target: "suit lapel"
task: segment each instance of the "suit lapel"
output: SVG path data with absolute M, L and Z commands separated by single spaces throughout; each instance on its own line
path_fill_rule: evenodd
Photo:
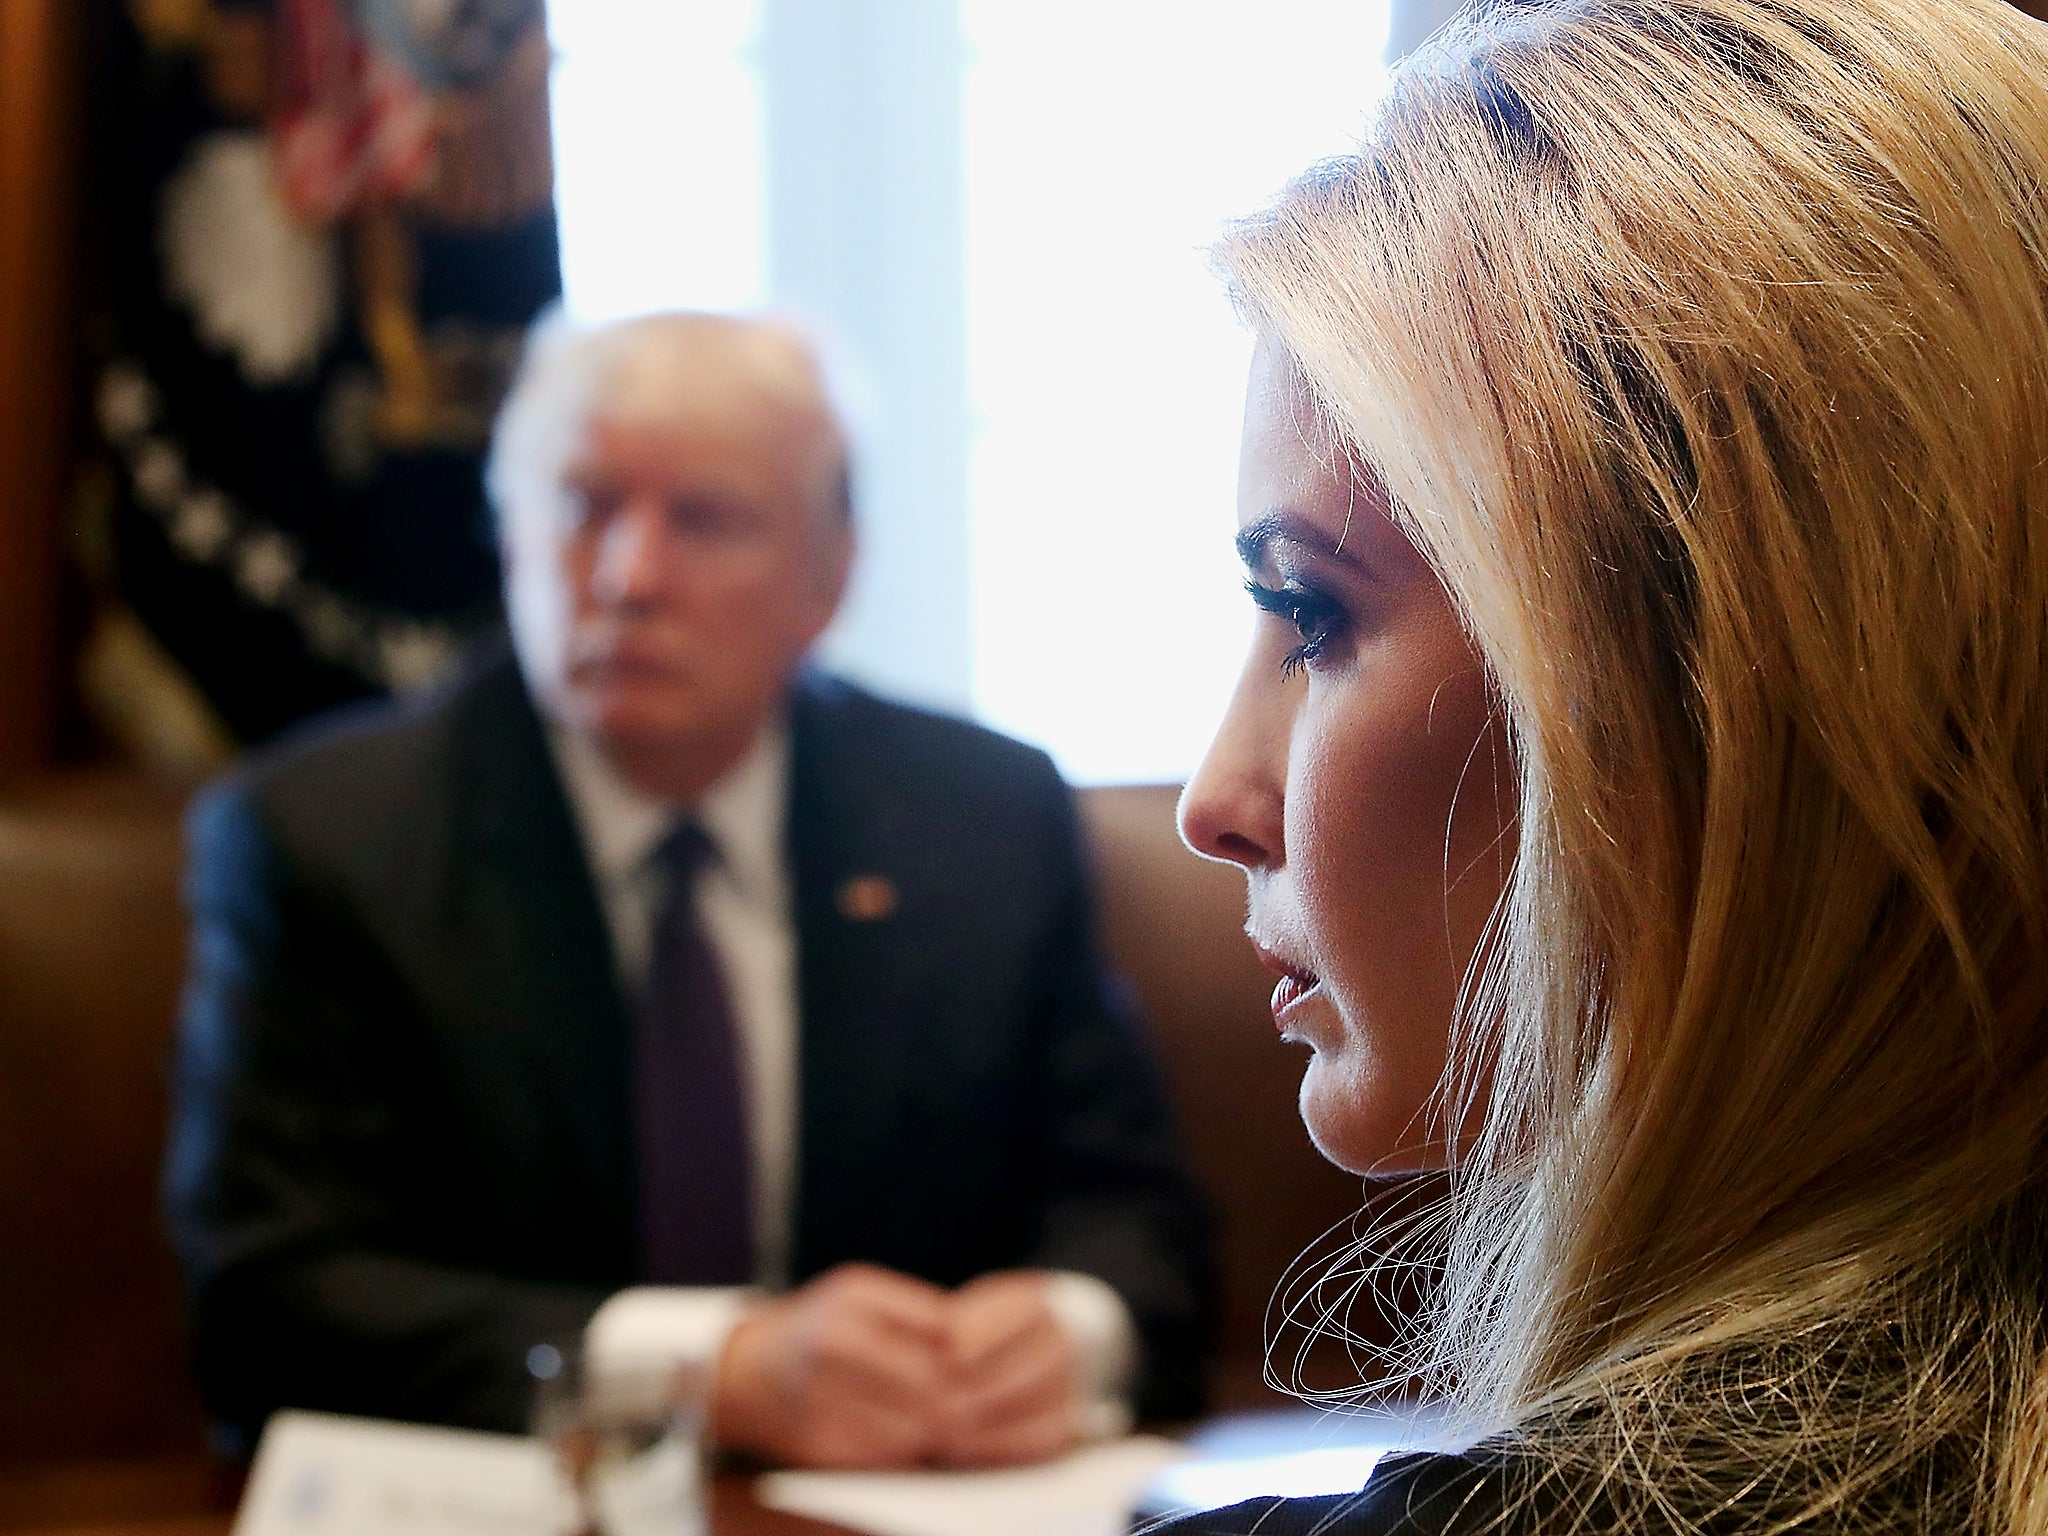
M 457 904 L 486 954 L 479 969 L 505 1048 L 527 1067 L 508 1089 L 531 1096 L 534 1138 L 553 1143 L 551 1164 L 564 1170 L 564 1194 L 627 1247 L 621 1261 L 632 1263 L 635 1192 L 628 1082 L 630 1039 L 606 925 L 578 833 L 536 713 L 509 654 L 486 666 L 464 698 L 456 772 L 466 833 L 457 872 Z

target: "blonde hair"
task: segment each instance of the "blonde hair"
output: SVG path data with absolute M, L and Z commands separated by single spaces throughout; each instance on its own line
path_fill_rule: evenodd
M 1488 661 L 1519 757 L 1518 860 L 1467 993 L 1442 1112 L 1457 1125 L 1459 1096 L 1491 1094 L 1484 1138 L 1454 1173 L 1446 1278 L 1421 1325 L 1419 1365 L 1520 1456 L 1559 1527 L 2048 1531 L 2048 1208 L 2041 1199 L 2048 1064 L 2048 30 L 1997 0 L 1538 0 L 1472 12 L 1398 74 L 1357 155 L 1313 169 L 1218 251 L 1247 315 L 1286 344 L 1443 576 Z

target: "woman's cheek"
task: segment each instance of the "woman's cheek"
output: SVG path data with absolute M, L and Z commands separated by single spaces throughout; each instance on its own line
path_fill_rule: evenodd
M 1429 1148 L 1431 1106 L 1442 1076 L 1459 971 L 1446 938 L 1445 837 L 1455 783 L 1479 726 L 1466 735 L 1455 710 L 1429 721 L 1443 669 L 1376 678 L 1378 685 L 1315 689 L 1297 722 L 1286 808 L 1289 875 L 1330 1011 L 1312 1032 L 1316 1050 L 1303 1077 L 1300 1105 L 1306 1127 L 1326 1158 L 1354 1172 L 1439 1166 L 1443 1152 Z

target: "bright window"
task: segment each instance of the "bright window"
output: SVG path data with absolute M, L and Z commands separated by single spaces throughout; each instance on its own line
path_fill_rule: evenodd
M 758 22 L 754 0 L 551 0 L 548 26 L 556 57 L 551 96 L 565 295 L 571 310 L 597 321 L 667 307 L 737 308 L 759 303 L 764 295 L 761 90 L 749 47 Z
M 1238 425 L 1248 345 L 1203 254 L 1227 219 L 1251 211 L 1316 157 L 1343 151 L 1383 82 L 1386 0 L 1273 0 L 1254 8 L 1086 0 L 553 0 L 557 153 L 567 301 L 576 312 L 603 317 L 656 307 L 787 303 L 822 320 L 847 343 L 875 398 L 863 504 L 866 567 L 827 654 L 879 686 L 971 712 L 1049 749 L 1079 782 L 1177 780 L 1193 769 L 1235 677 L 1250 612 L 1230 550 Z
M 1227 220 L 1251 212 L 1313 160 L 1346 149 L 1383 79 L 1386 5 L 1272 0 L 1256 8 L 1106 4 L 1098 0 L 966 0 L 972 54 L 966 108 L 970 378 L 981 426 L 972 457 L 974 706 L 993 725 L 1050 747 L 1070 777 L 1083 781 L 1176 781 L 1191 772 L 1219 716 L 1241 659 L 1250 613 L 1231 545 L 1238 433 L 1250 346 L 1203 254 Z

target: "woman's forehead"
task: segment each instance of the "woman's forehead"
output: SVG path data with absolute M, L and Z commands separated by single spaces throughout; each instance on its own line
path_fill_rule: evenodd
M 1269 332 L 1262 332 L 1255 341 L 1247 390 L 1247 415 L 1257 412 L 1269 419 L 1292 419 L 1302 428 L 1328 432 L 1320 406 L 1297 358 L 1281 339 Z
M 1320 402 L 1299 363 L 1279 341 L 1262 337 L 1255 351 L 1248 388 L 1240 474 L 1240 521 L 1242 526 L 1277 513 L 1307 514 L 1316 521 L 1331 521 L 1331 541 L 1343 538 L 1342 529 L 1364 510 L 1384 518 L 1389 498 L 1384 481 L 1354 450 Z

